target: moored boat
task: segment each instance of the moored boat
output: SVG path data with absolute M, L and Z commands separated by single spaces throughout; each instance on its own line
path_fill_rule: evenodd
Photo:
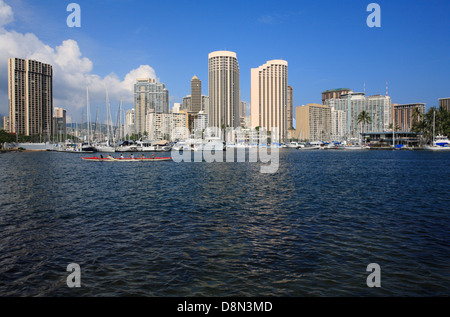
M 92 162 L 149 162 L 164 161 L 168 161 L 173 159 L 170 157 L 152 157 L 148 158 L 146 157 L 128 158 L 124 158 L 118 157 L 120 158 L 116 158 L 109 156 L 105 158 L 101 157 L 82 157 L 82 160 Z

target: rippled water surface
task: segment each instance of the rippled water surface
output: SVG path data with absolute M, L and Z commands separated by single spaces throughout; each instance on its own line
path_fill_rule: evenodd
M 172 161 L 153 163 L 97 163 L 81 161 L 80 154 L 58 153 L 21 153 L 1 154 L 0 195 L 0 296 L 450 296 L 449 190 L 450 170 L 450 153 L 433 153 L 414 151 L 366 151 L 358 152 L 281 150 L 279 171 L 274 174 L 260 174 L 260 163 L 176 163 Z M 68 263 L 78 263 L 81 267 L 81 288 L 69 288 L 66 283 Z M 368 288 L 366 266 L 377 262 L 381 268 L 381 288 Z

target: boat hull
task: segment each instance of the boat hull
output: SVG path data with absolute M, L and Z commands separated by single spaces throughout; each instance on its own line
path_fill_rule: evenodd
M 83 157 L 82 159 L 83 161 L 96 162 L 147 162 L 168 161 L 173 159 L 170 157 L 165 157 L 145 158 L 108 158 L 88 157 Z
M 424 146 L 423 149 L 429 151 L 450 151 L 450 147 L 438 146 Z

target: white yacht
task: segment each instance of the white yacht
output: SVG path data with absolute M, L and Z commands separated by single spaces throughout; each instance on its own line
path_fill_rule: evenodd
M 151 141 L 137 141 L 136 144 L 138 153 L 139 152 L 151 152 L 155 151 L 155 147 L 152 145 Z
M 299 143 L 297 142 L 290 142 L 286 144 L 286 147 L 289 148 L 297 148 L 299 147 Z
M 180 151 L 191 151 L 192 149 L 191 144 L 187 142 L 183 141 L 178 141 L 180 142 L 176 142 L 172 147 L 173 150 Z
M 111 146 L 108 141 L 104 143 L 100 143 L 96 145 L 95 146 L 95 150 L 96 148 L 97 152 L 112 153 L 116 152 L 115 151 L 115 147 Z
M 450 139 L 449 141 L 448 137 L 441 135 L 437 135 L 439 136 L 436 136 L 435 140 L 433 144 L 433 145 L 437 146 L 446 147 L 450 147 Z
M 320 141 L 314 141 L 307 144 L 302 147 L 298 147 L 297 149 L 304 150 L 316 150 L 321 148 L 321 145 L 322 147 L 324 143 Z
M 137 145 L 135 142 L 131 141 L 124 141 L 126 142 L 122 142 L 119 146 L 118 145 L 115 149 L 116 152 L 136 152 L 137 150 Z
M 157 141 L 152 143 L 152 144 L 150 145 L 154 147 L 154 151 L 159 152 L 167 152 L 171 150 L 171 148 L 172 148 L 167 140 L 160 140 L 162 141 Z
M 436 112 L 434 112 L 433 127 L 433 141 L 432 145 L 426 146 L 423 147 L 424 150 L 437 151 L 450 151 L 450 142 L 447 137 L 441 135 L 435 136 L 435 127 L 436 117 L 435 119 Z

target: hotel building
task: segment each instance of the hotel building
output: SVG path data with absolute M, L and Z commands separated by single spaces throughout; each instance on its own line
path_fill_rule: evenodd
M 9 117 L 5 116 L 4 115 L 2 122 L 3 126 L 3 130 L 7 131 L 5 132 L 10 132 L 9 129 Z
M 52 135 L 53 121 L 53 89 L 52 84 L 53 70 L 52 66 L 38 61 L 15 58 L 8 59 L 8 86 L 9 108 L 9 132 L 21 134 L 28 136 L 33 135 Z
M 439 109 L 443 109 L 450 112 L 450 98 L 443 98 L 439 99 Z
M 240 123 L 240 117 L 239 113 L 240 105 L 240 71 L 236 53 L 228 51 L 218 51 L 208 54 L 209 64 L 209 108 L 208 113 L 210 126 L 219 129 L 223 127 L 239 127 Z
M 288 95 L 288 62 L 283 60 L 272 60 L 259 67 L 251 69 L 251 128 L 261 127 L 271 132 L 273 127 L 278 130 L 279 141 L 284 141 L 287 137 L 288 121 L 287 117 Z
M 135 119 L 135 125 L 136 133 L 142 135 L 146 130 L 146 116 L 148 111 L 152 110 L 156 113 L 169 113 L 169 93 L 164 84 L 162 83 L 156 83 L 154 79 L 145 78 L 143 79 L 137 79 L 134 88 Z
M 425 114 L 425 103 L 417 103 L 413 104 L 394 105 L 394 114 L 395 128 L 403 132 L 411 132 L 414 121 L 414 109 L 417 108 L 422 115 Z
M 148 140 L 168 140 L 175 141 L 175 139 L 180 139 L 180 136 L 174 137 L 174 134 L 178 133 L 185 130 L 187 131 L 188 125 L 188 117 L 187 113 L 183 112 L 175 113 L 155 113 L 153 109 L 152 109 L 147 112 L 146 119 L 146 130 L 148 133 Z M 184 138 L 188 137 L 190 133 L 187 132 L 182 134 Z
M 325 141 L 331 139 L 331 130 L 332 126 L 331 115 L 331 108 L 325 105 L 315 104 L 309 104 L 305 106 L 296 107 L 296 134 L 297 138 L 302 140 L 317 141 Z
M 67 127 L 66 110 L 62 108 L 55 107 L 54 110 L 53 125 L 53 133 L 59 135 L 66 135 L 67 133 Z
M 332 106 L 331 108 L 331 122 L 330 141 L 343 141 L 344 139 L 346 129 L 347 125 L 346 116 L 345 112 L 341 110 L 335 110 Z
M 354 92 L 350 89 L 346 88 L 340 88 L 336 89 L 328 90 L 324 92 L 322 92 L 322 104 L 325 104 L 325 101 L 329 99 L 337 99 L 341 97 L 341 95 L 343 95 Z
M 192 96 L 190 95 L 183 97 L 183 102 L 180 108 L 180 110 L 186 110 L 190 112 L 196 112 L 191 110 L 192 108 L 191 104 L 192 102 Z M 201 110 L 199 110 L 205 112 L 203 113 L 208 113 L 209 107 L 209 97 L 204 95 L 201 95 Z
M 199 113 L 198 112 L 202 111 L 202 97 L 201 90 L 202 92 L 201 86 L 201 82 L 195 75 L 191 80 L 191 98 L 190 107 L 189 111 L 195 112 Z
M 288 122 L 287 125 L 288 129 L 292 129 L 293 127 L 293 118 L 294 114 L 293 101 L 293 88 L 292 86 L 288 86 L 288 92 L 287 111 L 287 118 Z
M 390 96 L 377 95 L 366 97 L 364 93 L 357 93 L 351 92 L 346 94 L 342 94 L 339 98 L 334 98 L 325 100 L 325 105 L 344 112 L 347 126 L 345 130 L 345 134 L 341 137 L 347 141 L 353 138 L 360 139 L 361 126 L 358 122 L 358 116 L 362 111 L 366 111 L 371 119 L 372 122 L 362 127 L 365 132 L 378 132 L 389 131 L 392 123 L 392 104 Z
M 130 137 L 134 132 L 135 134 L 135 109 L 133 108 L 131 109 L 126 111 L 125 116 L 125 120 L 124 135 L 128 135 Z

